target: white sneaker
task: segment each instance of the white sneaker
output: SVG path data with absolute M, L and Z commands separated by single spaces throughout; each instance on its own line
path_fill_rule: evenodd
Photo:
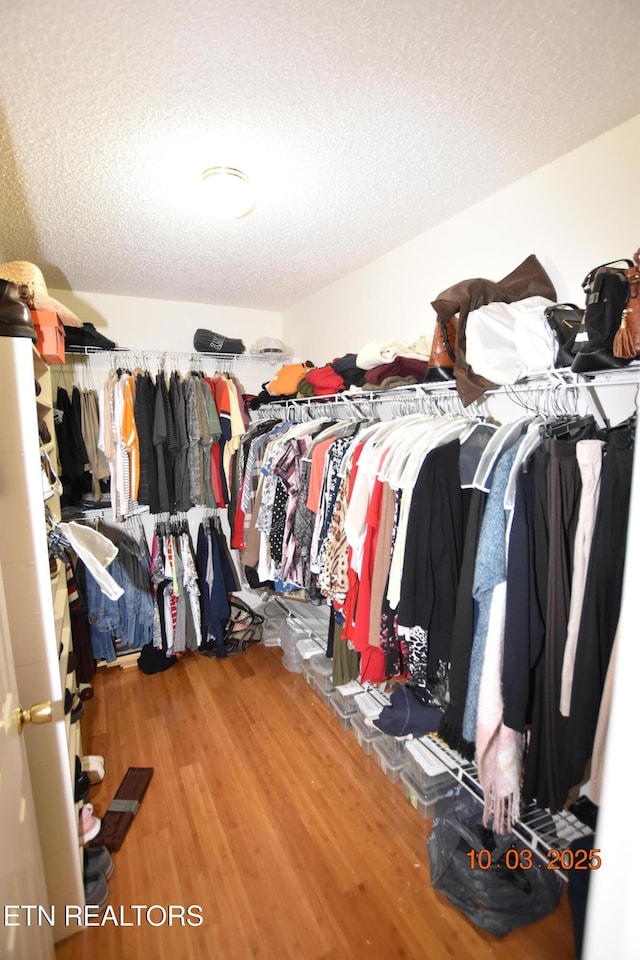
M 82 769 L 88 774 L 90 783 L 93 784 L 99 783 L 104 777 L 104 757 L 97 755 L 87 755 L 82 757 Z

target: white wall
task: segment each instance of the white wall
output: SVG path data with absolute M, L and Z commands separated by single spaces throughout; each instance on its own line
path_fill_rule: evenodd
M 120 347 L 151 351 L 189 353 L 193 351 L 193 335 L 199 327 L 233 338 L 241 338 L 248 352 L 259 337 L 269 336 L 281 339 L 281 316 L 279 312 L 178 301 L 173 301 L 96 293 L 51 289 L 50 294 L 72 309 L 82 321 L 93 323 L 98 331 L 112 340 Z M 274 376 L 274 361 L 250 359 L 235 361 L 232 368 L 247 392 L 255 393 Z M 86 382 L 81 372 L 83 367 L 91 369 L 90 383 L 97 384 L 102 382 L 111 362 L 106 355 L 93 355 L 86 361 L 75 361 L 79 373 L 72 376 L 73 382 Z M 208 358 L 202 362 L 204 369 L 211 374 L 216 368 L 215 360 Z M 188 358 L 182 358 L 181 362 L 174 362 L 170 365 L 185 372 L 189 365 Z M 154 373 L 159 363 L 150 362 L 149 367 Z
M 269 336 L 282 339 L 280 312 L 187 302 L 178 300 L 172 301 L 105 294 L 51 289 L 50 294 L 72 309 L 82 321 L 93 323 L 98 331 L 113 340 L 121 347 L 165 351 L 191 351 L 193 347 L 193 335 L 199 327 L 230 337 L 242 339 L 248 351 L 258 337 Z
M 477 276 L 500 280 L 532 252 L 536 254 L 556 286 L 559 301 L 570 300 L 584 304 L 580 283 L 592 266 L 620 257 L 630 257 L 640 244 L 640 115 L 568 154 L 291 307 L 283 313 L 283 339 L 292 344 L 298 353 L 320 364 L 359 348 L 369 341 L 390 338 L 412 341 L 432 332 L 435 316 L 431 303 L 442 290 L 460 280 Z

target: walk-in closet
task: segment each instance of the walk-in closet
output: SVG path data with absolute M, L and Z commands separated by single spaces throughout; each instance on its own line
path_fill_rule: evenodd
M 636 73 L 640 7 L 594 0 L 576 10 L 542 2 L 366 4 L 250 1 L 241 8 L 205 3 L 10 0 L 0 78 L 0 214 L 0 654 L 2 842 L 0 960 L 467 960 L 637 960 L 633 842 L 640 507 L 636 434 L 640 387 L 640 103 Z

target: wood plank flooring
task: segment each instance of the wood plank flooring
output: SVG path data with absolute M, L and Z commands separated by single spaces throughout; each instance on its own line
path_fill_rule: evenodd
M 165 673 L 145 677 L 137 670 L 100 670 L 82 722 L 84 752 L 105 755 L 106 776 L 89 797 L 98 815 L 105 810 L 129 766 L 153 766 L 155 775 L 120 852 L 115 853 L 110 904 L 129 927 L 108 922 L 76 934 L 57 946 L 56 960 L 333 960 L 573 960 L 572 926 L 565 893 L 558 909 L 546 919 L 497 939 L 480 931 L 430 887 L 426 842 L 430 827 L 388 779 L 301 678 L 283 669 L 279 649 L 256 646 L 245 655 L 218 662 L 193 654 Z M 160 921 L 169 906 L 201 906 L 201 926 L 181 925 L 178 913 L 172 926 Z M 157 906 L 143 922 L 136 926 L 132 905 Z

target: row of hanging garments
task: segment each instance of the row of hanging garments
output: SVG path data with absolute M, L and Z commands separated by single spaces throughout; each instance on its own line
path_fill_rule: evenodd
M 104 494 L 108 492 L 110 473 L 109 465 L 99 444 L 99 406 L 98 393 L 95 388 L 70 385 L 70 390 L 64 386 L 59 386 L 56 392 L 54 418 L 60 473 L 63 489 L 60 502 L 63 507 L 87 500 L 97 503 L 101 501 Z
M 153 634 L 153 599 L 150 575 L 150 556 L 140 518 L 131 518 L 122 525 L 113 525 L 100 520 L 95 525 L 90 521 L 52 523 L 49 538 L 50 553 L 59 549 L 72 567 L 67 572 L 70 595 L 74 643 L 78 640 L 77 651 L 85 651 L 79 680 L 94 675 L 96 661 L 114 662 L 119 654 L 138 649 L 151 642 Z
M 114 366 L 98 391 L 91 390 L 91 408 L 86 392 L 73 385 L 70 396 L 64 384 L 58 388 L 56 403 L 56 429 L 59 444 L 63 484 L 70 495 L 67 503 L 104 499 L 105 481 L 108 481 L 113 519 L 120 519 L 132 513 L 137 505 L 148 506 L 152 514 L 184 512 L 193 506 L 222 507 L 228 505 L 233 456 L 249 423 L 244 406 L 242 385 L 230 374 L 207 375 L 195 369 L 184 375 L 175 370 L 168 375 L 161 369 L 155 376 L 140 367 L 129 370 Z
M 570 788 L 581 781 L 593 749 L 601 698 L 619 613 L 630 489 L 634 420 L 612 428 L 597 428 L 592 416 L 526 416 L 502 426 L 469 416 L 426 416 L 418 414 L 387 422 L 256 423 L 243 439 L 237 461 L 233 545 L 241 548 L 249 582 L 302 591 L 312 600 L 327 599 L 342 622 L 341 637 L 360 653 L 360 681 L 378 682 L 391 677 L 404 677 L 421 699 L 441 710 L 440 734 L 452 747 L 476 758 L 486 800 L 498 828 L 508 826 L 519 808 L 522 773 L 524 798 L 556 810 L 564 805 Z
M 224 630 L 230 611 L 228 595 L 242 588 L 218 516 L 205 516 L 199 524 L 195 551 L 186 517 L 176 517 L 156 521 L 151 552 L 151 576 L 154 592 L 153 644 L 168 656 L 197 650 L 202 654 L 219 658 L 225 657 Z

